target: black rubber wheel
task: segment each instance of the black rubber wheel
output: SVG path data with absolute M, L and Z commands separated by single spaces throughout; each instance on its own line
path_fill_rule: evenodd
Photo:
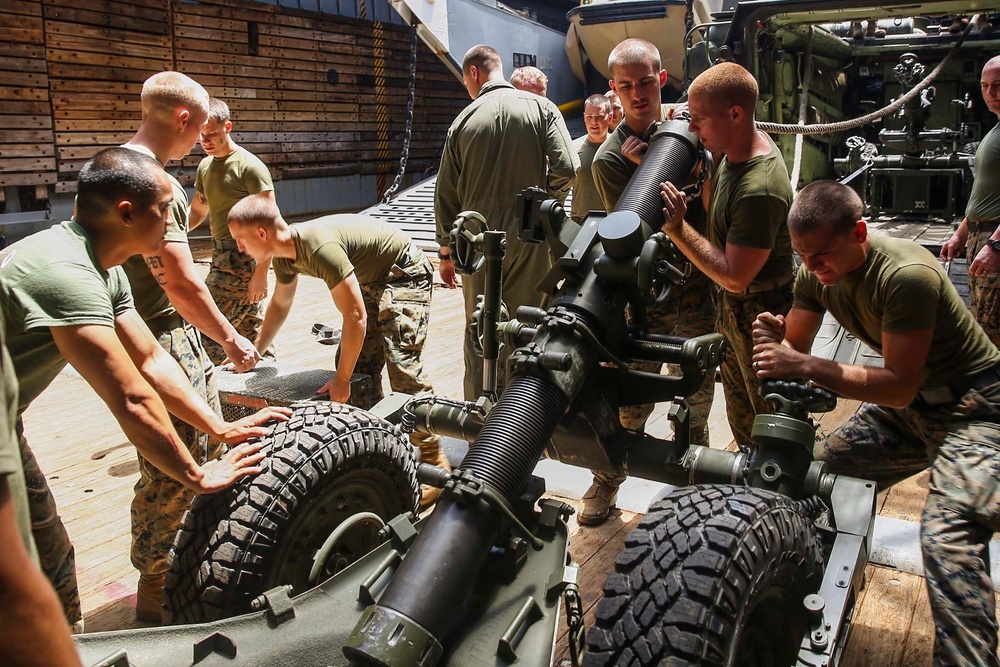
M 679 489 L 654 505 L 629 537 L 602 589 L 604 596 L 597 606 L 596 622 L 587 635 L 586 667 L 635 665 L 781 667 L 795 664 L 800 641 L 810 628 L 801 602 L 806 595 L 817 591 L 822 580 L 823 560 L 821 545 L 812 524 L 797 503 L 782 495 L 741 486 L 708 485 Z
M 419 499 L 414 448 L 400 429 L 359 408 L 327 402 L 308 402 L 295 405 L 291 420 L 276 424 L 264 439 L 265 469 L 260 475 L 246 479 L 222 493 L 197 497 L 183 520 L 170 557 L 171 566 L 164 587 L 164 622 L 173 624 L 211 621 L 250 611 L 250 601 L 275 586 L 290 584 L 296 593 L 309 589 L 309 574 L 315 554 L 338 525 L 361 512 L 371 512 L 386 521 L 402 513 L 415 510 Z M 379 544 L 377 522 L 361 521 L 347 529 L 325 562 L 320 581 L 349 565 Z

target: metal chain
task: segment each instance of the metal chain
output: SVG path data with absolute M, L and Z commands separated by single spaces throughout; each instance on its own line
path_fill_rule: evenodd
M 897 111 L 924 89 L 928 87 L 956 53 L 970 32 L 975 22 L 971 20 L 965 30 L 949 51 L 945 57 L 931 73 L 912 89 L 889 105 L 879 110 L 856 119 L 831 123 L 807 125 L 795 125 L 761 122 L 755 123 L 758 129 L 768 133 L 777 134 L 798 134 L 809 135 L 833 133 L 855 129 L 871 123 Z
M 414 116 L 417 50 L 417 37 L 416 18 L 410 26 L 410 57 L 407 106 L 404 139 L 400 160 L 399 170 L 392 183 L 386 190 L 380 203 L 387 204 L 400 186 L 405 173 L 410 147 Z

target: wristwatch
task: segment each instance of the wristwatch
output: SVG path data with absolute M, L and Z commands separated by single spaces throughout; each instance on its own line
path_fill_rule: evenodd
M 1000 239 L 992 239 L 992 238 L 985 241 L 985 245 L 986 245 L 996 252 L 1000 252 Z

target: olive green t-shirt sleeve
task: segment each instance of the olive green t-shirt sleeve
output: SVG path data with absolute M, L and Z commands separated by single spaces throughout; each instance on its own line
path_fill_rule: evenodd
M 625 168 L 620 159 L 616 159 L 616 156 L 610 154 L 610 150 L 600 150 L 594 161 L 592 169 L 594 184 L 607 212 L 611 212 L 631 179 L 632 171 Z
M 258 160 L 247 160 L 242 175 L 242 182 L 247 191 L 251 194 L 255 194 L 274 190 L 273 182 L 270 173 L 265 164 Z
M 294 270 L 292 262 L 290 260 L 282 258 L 274 258 L 271 265 L 275 275 L 276 282 L 282 284 L 287 284 L 292 282 L 296 277 L 298 272 Z
M 885 305 L 881 328 L 885 332 L 901 332 L 931 329 L 935 327 L 943 287 L 941 275 L 930 267 L 918 265 L 900 267 L 886 284 L 887 294 L 882 301 Z
M 803 264 L 799 269 L 795 279 L 793 293 L 794 297 L 793 304 L 793 308 L 819 313 L 826 313 L 826 308 L 821 304 L 817 290 L 819 283 Z
M 205 189 L 204 181 L 205 177 L 205 173 L 211 160 L 213 159 L 212 156 L 205 156 L 199 164 L 196 174 L 195 187 L 196 192 L 204 194 Z
M 97 274 L 83 271 L 74 271 L 72 266 L 65 267 L 53 266 L 53 270 L 38 271 L 24 278 L 15 289 L 20 304 L 24 312 L 24 330 L 35 328 L 92 325 L 114 326 L 116 317 L 134 306 L 127 279 L 120 267 L 115 267 L 109 271 L 107 286 L 101 284 Z
M 10 356 L 0 337 L 0 395 L 4 403 L 0 407 L 0 478 L 6 479 L 14 510 L 16 524 L 26 550 L 37 564 L 37 554 L 32 534 L 30 514 L 18 439 L 15 429 L 18 408 L 17 381 Z
M 328 289 L 332 290 L 348 276 L 356 270 L 343 247 L 338 243 L 326 243 L 315 250 L 309 262 L 310 266 L 316 277 L 324 281 Z
M 189 200 L 183 186 L 171 176 L 170 178 L 173 192 L 173 197 L 169 209 L 170 218 L 164 237 L 164 241 L 172 241 L 187 242 Z
M 1000 220 L 1000 124 L 989 131 L 977 148 L 974 160 L 974 179 L 966 210 L 966 217 L 973 222 Z
M 302 273 L 323 280 L 328 289 L 332 290 L 338 285 L 349 275 L 354 272 L 355 268 L 343 247 L 338 243 L 324 243 L 310 253 L 308 257 L 300 258 L 295 261 L 277 258 L 272 261 L 272 267 L 275 273 L 276 282 L 283 284 L 289 284 L 298 274 Z
M 744 247 L 773 250 L 780 227 L 786 224 L 788 206 L 786 202 L 774 196 L 762 195 L 741 197 L 731 208 L 731 223 L 724 243 Z

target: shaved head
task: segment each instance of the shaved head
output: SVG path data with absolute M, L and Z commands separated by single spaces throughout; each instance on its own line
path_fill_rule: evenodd
M 651 43 L 645 40 L 637 38 L 629 38 L 619 43 L 609 54 L 608 66 L 613 78 L 615 68 L 620 66 L 641 65 L 648 65 L 658 72 L 661 68 L 661 58 L 658 49 Z

